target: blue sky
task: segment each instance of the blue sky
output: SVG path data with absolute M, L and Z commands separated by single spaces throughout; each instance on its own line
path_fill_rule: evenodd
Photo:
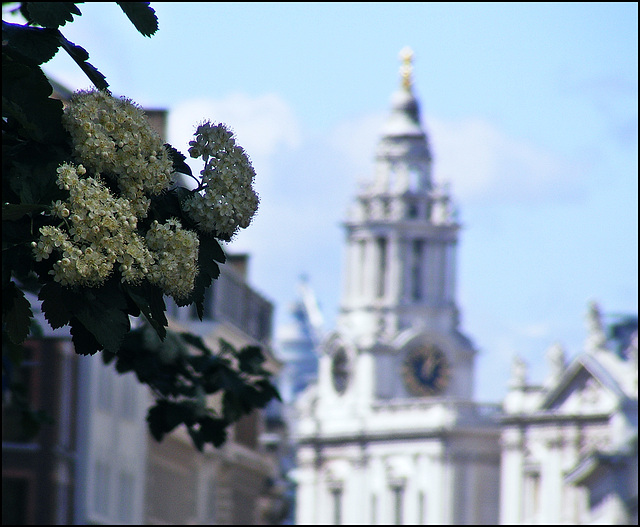
M 115 4 L 81 3 L 82 17 L 61 29 L 70 40 L 85 47 L 116 93 L 127 96 L 146 107 L 170 109 L 169 141 L 185 153 L 195 124 L 206 118 L 230 124 L 255 163 L 261 207 L 255 222 L 233 242 L 231 249 L 251 252 L 250 283 L 276 304 L 277 325 L 288 321 L 287 308 L 295 296 L 298 276 L 306 273 L 319 298 L 329 330 L 334 324 L 340 299 L 344 237 L 340 223 L 359 182 L 371 177 L 373 150 L 398 80 L 398 53 L 406 44 L 414 49 L 414 88 L 421 102 L 423 123 L 433 145 L 435 179 L 450 182 L 463 225 L 458 252 L 458 296 L 462 327 L 479 348 L 476 391 L 479 400 L 496 401 L 504 395 L 512 358 L 517 352 L 529 363 L 531 380 L 543 380 L 546 370 L 544 353 L 552 343 L 561 342 L 570 357 L 582 349 L 587 302 L 597 300 L 605 314 L 638 312 L 638 149 L 637 145 L 638 11 L 637 3 L 188 3 L 154 3 L 161 29 L 151 39 L 140 36 Z M 50 75 L 76 89 L 89 86 L 75 64 L 61 53 L 44 68 Z

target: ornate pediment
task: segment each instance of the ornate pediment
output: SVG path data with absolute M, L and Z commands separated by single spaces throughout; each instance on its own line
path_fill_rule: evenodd
M 615 411 L 624 395 L 615 379 L 606 368 L 590 355 L 584 355 L 576 359 L 560 378 L 555 386 L 551 386 L 542 402 L 540 410 L 560 415 L 602 415 Z

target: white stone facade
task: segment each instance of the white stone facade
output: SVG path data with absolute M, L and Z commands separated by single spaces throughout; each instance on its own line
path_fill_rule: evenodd
M 584 352 L 580 354 L 567 366 L 555 346 L 549 352 L 550 370 L 549 378 L 543 386 L 528 386 L 521 363 L 519 375 L 515 375 L 504 403 L 501 476 L 502 482 L 500 520 L 504 524 L 638 524 L 637 501 L 638 462 L 637 451 L 638 409 L 637 338 L 622 355 L 608 348 L 596 306 L 592 306 L 588 319 L 590 328 Z
M 341 310 L 336 326 L 320 343 L 318 382 L 303 392 L 297 403 L 297 490 L 296 523 L 309 525 L 344 524 L 637 524 L 638 441 L 637 332 L 625 352 L 610 348 L 596 305 L 591 306 L 585 350 L 567 365 L 563 348 L 556 345 L 548 350 L 549 375 L 541 386 L 528 384 L 525 362 L 515 358 L 508 394 L 501 407 L 473 402 L 475 348 L 460 330 L 455 296 L 456 250 L 459 226 L 446 187 L 437 187 L 431 179 L 431 155 L 427 138 L 420 124 L 418 104 L 411 90 L 410 64 L 405 61 L 401 88 L 392 96 L 392 111 L 377 149 L 374 181 L 357 196 L 346 220 L 346 252 Z

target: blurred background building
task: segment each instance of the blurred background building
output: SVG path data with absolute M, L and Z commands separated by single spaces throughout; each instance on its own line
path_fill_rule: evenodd
M 294 436 L 298 445 L 296 522 L 304 524 L 637 524 L 638 427 L 637 314 L 604 326 L 596 303 L 589 306 L 586 348 L 568 365 L 563 348 L 555 346 L 548 351 L 549 375 L 543 386 L 528 383 L 525 364 L 516 357 L 504 405 L 483 405 L 472 400 L 475 350 L 471 341 L 460 332 L 455 297 L 455 252 L 459 227 L 447 190 L 431 181 L 431 155 L 428 139 L 421 125 L 418 102 L 412 91 L 410 51 L 404 50 L 400 86 L 391 99 L 391 112 L 376 151 L 374 181 L 358 195 L 346 222 L 346 254 L 341 307 L 337 325 L 319 344 L 319 379 L 298 397 Z
M 420 123 L 419 104 L 413 92 L 411 50 L 402 51 L 400 86 L 391 99 L 391 111 L 377 147 L 373 182 L 359 193 L 346 221 L 346 257 L 341 307 L 337 326 L 320 344 L 319 382 L 299 399 L 296 432 L 298 446 L 296 521 L 301 524 L 397 524 L 494 523 L 498 522 L 500 437 L 497 405 L 481 405 L 472 400 L 475 347 L 461 331 L 455 294 L 456 250 L 459 228 L 447 189 L 436 185 L 431 174 L 432 156 L 428 139 Z
M 266 408 L 267 431 L 260 437 L 279 465 L 280 481 L 285 499 L 282 524 L 295 524 L 296 466 L 296 455 L 297 445 L 292 433 L 296 421 L 295 403 L 301 393 L 317 380 L 318 361 L 317 350 L 323 334 L 323 317 L 313 290 L 306 276 L 301 276 L 298 285 L 297 296 L 289 309 L 290 320 L 278 329 L 276 337 L 275 356 L 282 365 L 275 381 L 283 401 L 272 400 Z
M 591 303 L 587 315 L 587 337 L 583 350 L 568 364 L 562 346 L 554 345 L 547 351 L 548 375 L 542 386 L 528 383 L 526 363 L 515 357 L 502 419 L 501 524 L 638 524 L 638 369 L 637 318 L 610 325 L 609 339 L 597 303 Z M 636 326 L 632 332 L 618 329 Z

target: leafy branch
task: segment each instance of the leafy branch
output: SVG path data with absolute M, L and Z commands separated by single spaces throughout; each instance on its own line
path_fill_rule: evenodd
M 44 243 L 42 232 L 58 232 L 57 251 L 73 223 L 61 211 L 70 198 L 68 185 L 61 185 L 56 173 L 76 160 L 73 138 L 63 122 L 63 102 L 52 98 L 53 88 L 41 67 L 63 48 L 98 89 L 108 94 L 107 78 L 89 61 L 89 53 L 82 47 L 67 40 L 59 29 L 82 14 L 76 2 L 23 2 L 15 9 L 27 22 L 23 24 L 2 22 L 2 107 L 3 115 L 2 198 L 2 281 L 3 389 L 13 390 L 12 397 L 33 433 L 37 423 L 46 421 L 42 414 L 30 408 L 24 389 L 10 379 L 24 358 L 24 341 L 37 337 L 32 310 L 24 290 L 38 295 L 45 318 L 53 329 L 69 326 L 76 353 L 89 356 L 100 352 L 105 363 L 114 361 L 118 373 L 135 372 L 140 382 L 147 384 L 157 399 L 146 418 L 152 435 L 159 440 L 176 427 L 184 423 L 196 447 L 202 451 L 206 442 L 218 447 L 226 440 L 226 426 L 278 396 L 264 367 L 264 353 L 260 347 L 248 347 L 238 351 L 222 341 L 218 351 L 211 350 L 199 336 L 169 331 L 163 287 L 147 278 L 131 282 L 125 280 L 122 269 L 114 269 L 104 281 L 98 284 L 60 282 L 56 269 L 65 261 L 46 258 L 51 248 L 34 257 L 34 247 Z M 159 194 L 151 195 L 147 213 L 138 219 L 137 231 L 142 238 L 156 225 L 181 224 L 181 229 L 197 234 L 197 269 L 190 294 L 176 300 L 179 306 L 194 305 L 201 320 L 203 316 L 205 291 L 220 274 L 219 266 L 226 258 L 218 240 L 229 238 L 205 229 L 186 212 L 185 203 L 207 185 L 193 176 L 184 155 L 169 144 L 164 144 L 172 172 L 184 174 L 200 182 L 196 191 L 174 185 Z M 158 19 L 148 2 L 115 2 L 143 36 L 152 36 L 158 29 Z M 104 191 L 121 199 L 124 195 L 107 170 Z M 208 407 L 209 397 L 220 392 L 222 405 L 217 411 Z M 131 319 L 141 317 L 144 322 L 141 328 L 132 330 Z

